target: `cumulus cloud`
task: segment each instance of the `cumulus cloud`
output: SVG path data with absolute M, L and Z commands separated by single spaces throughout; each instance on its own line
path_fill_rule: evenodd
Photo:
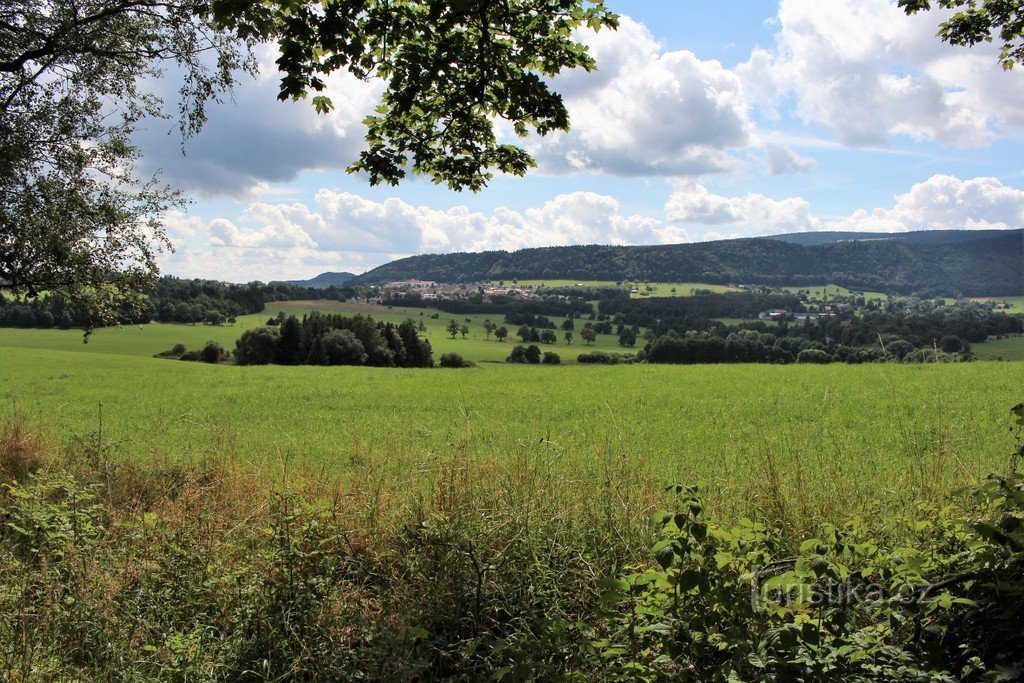
M 599 69 L 591 74 L 578 69 L 555 78 L 552 86 L 562 94 L 571 115 L 572 130 L 532 141 L 530 145 L 544 170 L 555 173 L 590 171 L 623 176 L 658 175 L 694 175 L 725 172 L 738 166 L 729 151 L 749 145 L 753 128 L 740 78 L 716 61 L 705 61 L 688 51 L 664 51 L 644 25 L 623 16 L 618 31 L 582 32 L 578 38 L 590 47 Z
M 935 37 L 937 23 L 944 15 L 937 10 L 908 18 L 893 0 L 782 0 L 778 16 L 779 27 L 774 50 L 758 49 L 736 70 L 749 94 L 769 114 L 779 116 L 779 109 L 791 95 L 795 98 L 798 114 L 805 122 L 824 125 L 844 144 L 855 146 L 878 145 L 894 134 L 963 147 L 979 146 L 991 141 L 997 126 L 1024 126 L 1024 74 L 1004 71 L 996 64 L 996 48 L 982 44 L 970 50 L 945 45 Z
M 461 206 L 445 210 L 415 205 L 393 197 L 379 203 L 351 193 L 322 189 L 315 196 L 315 206 L 253 202 L 235 220 L 219 217 L 207 220 L 175 213 L 168 219 L 167 232 L 180 248 L 161 262 L 166 271 L 191 275 L 269 279 L 300 276 L 328 269 L 361 271 L 403 256 L 422 253 L 489 250 L 576 244 L 652 244 L 690 241 L 687 229 L 648 216 L 623 214 L 616 199 L 587 191 L 559 195 L 540 206 L 519 211 L 501 207 L 487 214 Z
M 793 173 L 809 173 L 816 165 L 816 160 L 800 156 L 789 147 L 784 145 L 769 143 L 762 146 L 766 156 L 766 166 L 770 175 L 775 176 Z
M 356 159 L 364 144 L 365 127 L 362 122 L 375 105 L 383 86 L 378 82 L 363 82 L 346 73 L 335 73 L 325 80 L 336 109 L 327 115 L 317 115 L 308 101 L 280 102 L 277 98 L 280 77 L 273 63 L 275 55 L 264 46 L 260 49 L 261 73 L 256 79 L 243 81 L 225 102 L 208 104 L 208 121 L 196 136 L 182 143 L 180 135 L 170 121 L 147 121 L 135 138 L 142 151 L 142 170 L 148 174 L 161 169 L 164 179 L 180 189 L 204 196 L 251 196 L 275 183 L 289 182 L 306 169 L 345 168 Z M 174 71 L 169 73 L 157 88 L 169 103 L 177 99 Z
M 827 225 L 830 230 L 893 232 L 930 229 L 996 229 L 1019 228 L 1024 226 L 1024 190 L 1005 185 L 996 178 L 982 177 L 966 180 L 947 175 L 936 175 L 923 182 L 914 185 L 909 192 L 895 197 L 895 205 L 891 208 L 877 208 L 871 211 L 859 210 L 847 218 Z
M 821 222 L 811 211 L 809 203 L 804 198 L 794 197 L 776 200 L 761 194 L 751 193 L 740 196 L 726 196 L 714 194 L 701 184 L 691 181 L 675 181 L 674 189 L 665 207 L 665 213 L 669 220 L 706 226 L 727 227 L 731 226 L 741 229 L 730 234 L 758 235 L 821 230 Z M 722 230 L 715 230 L 716 234 L 722 234 Z

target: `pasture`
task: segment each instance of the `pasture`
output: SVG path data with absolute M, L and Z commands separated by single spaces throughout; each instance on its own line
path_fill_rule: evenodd
M 61 445 L 97 444 L 112 457 L 152 465 L 195 462 L 235 464 L 270 478 L 303 477 L 334 483 L 345 492 L 373 490 L 374 505 L 402 506 L 432 494 L 456 472 L 482 495 L 517 498 L 535 496 L 590 510 L 599 498 L 623 513 L 657 505 L 662 487 L 671 482 L 701 483 L 713 508 L 730 516 L 766 516 L 800 529 L 880 506 L 904 511 L 922 499 L 936 499 L 1002 465 L 1011 446 L 1004 417 L 1020 399 L 1024 365 L 988 363 L 921 366 L 688 366 L 538 367 L 488 365 L 466 370 L 397 370 L 345 367 L 243 367 L 158 360 L 138 355 L 0 346 L 0 417 L 19 420 Z
M 410 319 L 423 322 L 427 328 L 425 335 L 433 347 L 435 360 L 444 353 L 457 352 L 467 359 L 479 362 L 504 362 L 514 345 L 521 343 L 515 335 L 518 326 L 504 324 L 502 315 L 459 315 L 428 309 L 376 306 L 366 304 L 323 300 L 318 301 L 270 302 L 263 313 L 240 317 L 235 325 L 220 326 L 154 323 L 96 330 L 84 345 L 81 330 L 0 328 L 0 348 L 29 348 L 150 357 L 181 342 L 191 349 L 199 349 L 209 340 L 218 341 L 225 349 L 233 350 L 236 341 L 245 330 L 263 325 L 280 311 L 300 317 L 314 310 L 345 315 L 371 315 L 375 320 L 397 323 Z M 559 328 L 556 332 L 558 343 L 551 345 L 538 345 L 545 351 L 550 350 L 560 354 L 563 363 L 574 363 L 578 353 L 594 351 L 635 353 L 642 344 L 635 348 L 619 347 L 617 335 L 598 335 L 594 343 L 588 346 L 578 334 L 586 320 L 576 320 L 573 343 L 567 345 L 560 327 L 565 318 L 550 317 Z M 492 336 L 488 339 L 482 323 L 488 319 L 507 328 L 510 336 L 503 342 L 499 342 Z M 460 334 L 453 340 L 445 330 L 451 319 L 470 328 L 465 338 Z
M 980 360 L 999 360 L 1020 361 L 1024 360 L 1024 336 L 1008 336 L 1000 339 L 991 339 L 987 342 L 972 344 L 972 351 Z
M 983 303 L 988 302 L 993 302 L 997 303 L 1004 302 L 1011 306 L 1007 309 L 1003 309 L 1010 313 L 1024 313 L 1024 296 L 1007 296 L 1002 297 L 975 297 L 970 300 Z
M 831 298 L 839 296 L 848 296 L 855 292 L 853 290 L 833 284 L 823 284 L 821 285 L 795 286 L 782 287 L 780 288 L 790 292 L 797 293 L 802 291 L 808 293 L 809 299 L 815 301 L 827 301 Z M 888 299 L 888 295 L 882 292 L 862 291 L 863 295 L 866 301 L 876 300 L 884 303 Z M 954 300 L 948 300 L 952 303 Z

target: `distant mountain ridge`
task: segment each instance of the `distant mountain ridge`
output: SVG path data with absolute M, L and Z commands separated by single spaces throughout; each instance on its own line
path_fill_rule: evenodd
M 325 289 L 332 286 L 343 286 L 357 276 L 349 272 L 324 272 L 308 280 L 292 280 L 287 282 L 302 287 L 320 289 Z
M 414 256 L 390 262 L 349 280 L 348 285 L 378 284 L 415 278 L 448 282 L 524 279 L 571 279 L 764 284 L 771 285 L 809 285 L 829 282 L 852 288 L 906 294 L 984 296 L 1024 295 L 1024 229 L 1008 230 L 923 231 L 906 233 L 804 233 L 673 245 L 641 246 L 582 245 L 523 249 L 515 252 L 499 251 Z

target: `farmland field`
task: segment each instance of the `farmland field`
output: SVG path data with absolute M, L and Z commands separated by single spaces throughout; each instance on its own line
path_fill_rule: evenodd
M 470 360 L 484 362 L 503 362 L 516 344 L 521 343 L 515 335 L 517 327 L 508 324 L 509 338 L 502 342 L 486 337 L 482 323 L 489 318 L 502 325 L 502 315 L 457 315 L 429 309 L 376 306 L 324 300 L 319 301 L 271 302 L 263 313 L 240 317 L 234 326 L 219 326 L 155 323 L 97 330 L 83 346 L 81 330 L 0 328 L 0 349 L 7 347 L 34 348 L 92 353 L 121 354 L 150 357 L 181 342 L 189 348 L 199 348 L 209 340 L 217 341 L 228 350 L 232 350 L 236 341 L 245 330 L 260 326 L 280 311 L 301 316 L 315 310 L 346 315 L 371 315 L 375 320 L 397 323 L 410 319 L 424 322 L 436 359 L 443 353 L 455 352 Z M 560 354 L 563 363 L 573 363 L 579 353 L 595 351 L 635 353 L 638 348 L 622 348 L 616 335 L 598 335 L 596 341 L 588 347 L 578 334 L 585 321 L 576 320 L 573 343 L 566 344 L 561 326 L 564 318 L 550 317 L 559 328 L 556 332 L 558 343 L 540 347 Z M 468 326 L 470 330 L 465 339 L 460 335 L 453 339 L 444 330 L 452 319 Z
M 996 302 L 1005 302 L 1010 305 L 1010 309 L 1005 309 L 1009 313 L 1024 313 L 1024 296 L 1011 296 L 1009 297 L 980 297 L 972 298 L 973 301 L 983 302 L 987 302 L 991 301 Z
M 347 485 L 370 480 L 388 495 L 410 500 L 430 489 L 456 458 L 481 477 L 494 495 L 528 472 L 570 504 L 584 505 L 595 491 L 610 486 L 633 505 L 674 481 L 703 483 L 714 506 L 733 514 L 757 514 L 769 507 L 799 525 L 860 510 L 874 499 L 902 509 L 920 498 L 940 496 L 1000 465 L 1011 444 L 1002 419 L 1018 400 L 1024 365 L 986 363 L 922 366 L 701 366 L 533 367 L 494 365 L 467 370 L 397 370 L 344 367 L 261 367 L 213 366 L 110 353 L 26 348 L 22 348 L 0 345 L 0 415 L 28 423 L 60 443 L 95 439 L 102 420 L 102 438 L 116 456 L 146 463 L 230 461 L 275 477 L 288 470 Z M 44 347 L 54 336 L 36 331 Z
M 807 291 L 812 299 L 820 299 L 842 295 L 842 296 L 848 296 L 854 291 L 847 288 L 835 285 L 829 284 L 826 285 L 790 286 L 781 288 L 791 292 Z M 867 301 L 874 300 L 884 302 L 889 298 L 885 293 L 879 292 L 866 291 L 862 293 Z
M 1019 361 L 1024 359 L 1024 336 L 1011 336 L 972 345 L 972 351 L 980 360 L 993 360 L 997 359 Z

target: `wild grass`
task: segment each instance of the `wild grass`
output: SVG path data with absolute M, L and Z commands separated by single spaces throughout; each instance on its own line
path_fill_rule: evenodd
M 726 516 L 766 515 L 799 529 L 878 502 L 898 511 L 922 498 L 938 497 L 993 470 L 992 455 L 1007 450 L 999 425 L 1007 406 L 1019 403 L 1024 365 L 981 363 L 946 366 L 709 366 L 539 367 L 483 366 L 468 370 L 214 366 L 123 356 L 4 348 L 4 376 L 0 383 L 0 415 L 20 414 L 60 444 L 93 440 L 102 411 L 103 441 L 119 460 L 152 466 L 209 464 L 239 466 L 279 480 L 296 475 L 362 490 L 370 500 L 413 501 L 429 495 L 453 458 L 479 481 L 483 496 L 526 495 L 514 481 L 525 473 L 543 478 L 535 487 L 570 508 L 583 506 L 597 489 L 607 493 L 609 510 L 649 496 L 670 482 L 703 483 L 710 506 Z

